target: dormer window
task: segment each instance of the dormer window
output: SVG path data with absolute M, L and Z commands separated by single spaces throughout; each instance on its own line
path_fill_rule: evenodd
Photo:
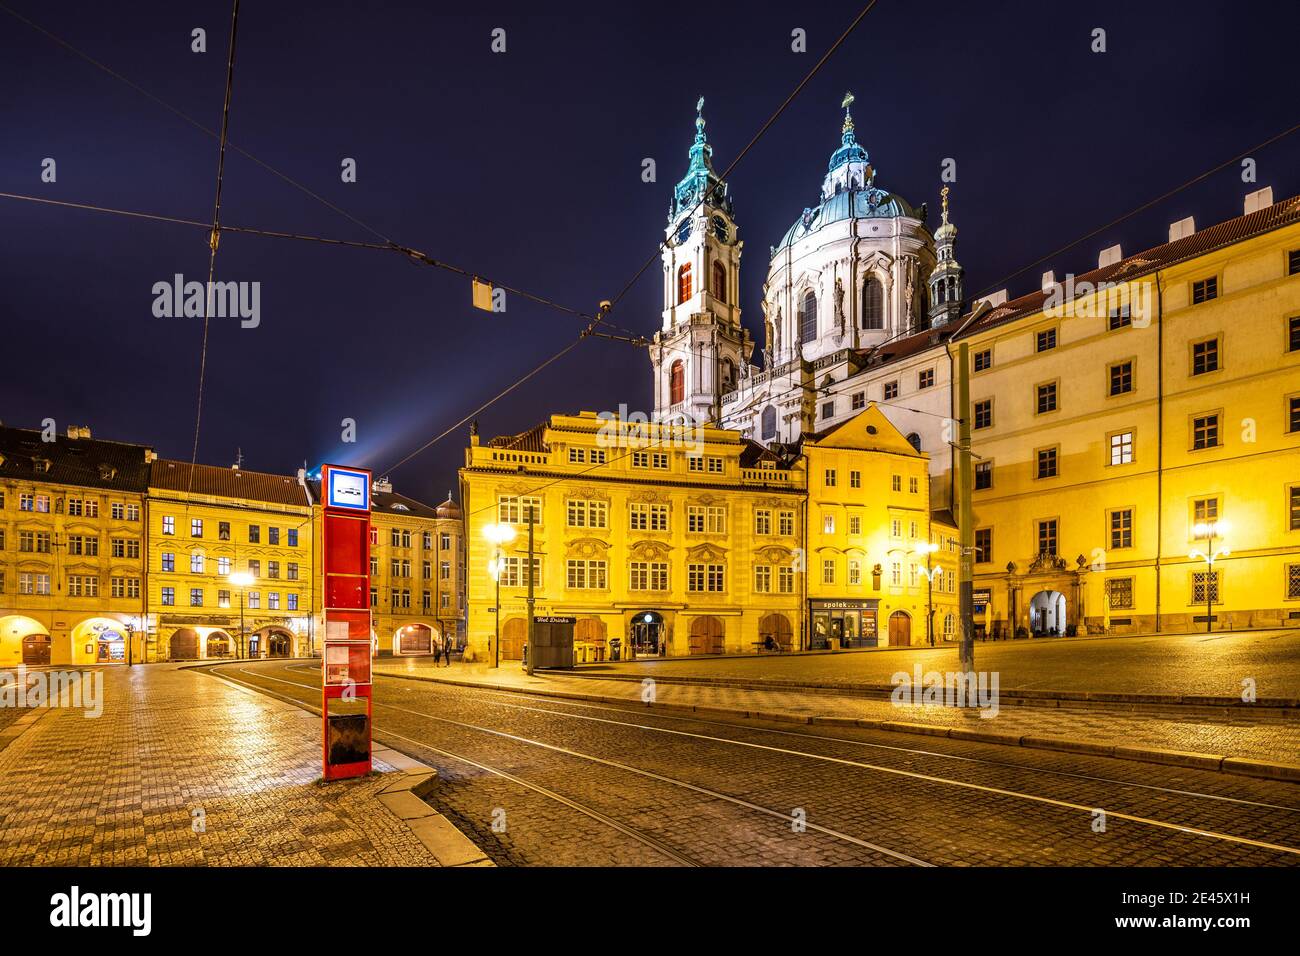
M 33 468 L 36 473 L 47 473 L 50 469 L 52 463 L 49 459 L 40 457 L 33 457 Z

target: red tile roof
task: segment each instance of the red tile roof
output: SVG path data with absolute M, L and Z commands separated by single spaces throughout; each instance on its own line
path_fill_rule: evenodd
M 294 477 L 200 464 L 195 466 L 192 485 L 190 481 L 191 465 L 187 462 L 160 459 L 152 464 L 149 487 L 184 492 L 191 490 L 194 494 L 253 500 L 286 505 L 307 506 L 309 502 L 303 488 Z

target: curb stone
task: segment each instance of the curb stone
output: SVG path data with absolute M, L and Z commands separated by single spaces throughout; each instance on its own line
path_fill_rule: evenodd
M 643 706 L 660 710 L 809 724 L 838 725 L 851 720 L 858 728 L 943 737 L 952 739 L 1114 758 L 1229 773 L 1257 778 L 1300 783 L 1300 766 L 1247 758 L 1229 757 L 1150 747 L 1104 744 L 1093 741 L 1031 735 L 1002 734 L 898 721 L 844 718 L 827 715 L 805 715 L 786 712 L 761 712 L 710 706 L 648 702 L 619 697 L 507 686 L 477 681 L 465 681 L 374 671 L 377 675 L 401 679 L 561 699 Z

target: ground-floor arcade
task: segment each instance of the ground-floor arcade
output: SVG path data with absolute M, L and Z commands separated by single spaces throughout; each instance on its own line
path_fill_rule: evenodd
M 0 612 L 0 667 L 60 665 L 123 664 L 143 660 L 145 637 L 139 616 L 117 613 L 96 614 L 83 612 L 28 612 Z

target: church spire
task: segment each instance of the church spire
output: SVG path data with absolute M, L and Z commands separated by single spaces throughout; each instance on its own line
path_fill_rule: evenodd
M 868 152 L 856 141 L 855 126 L 850 109 L 855 100 L 854 94 L 846 91 L 841 105 L 845 112 L 841 130 L 841 145 L 832 155 L 828 164 L 828 171 L 823 183 L 822 196 L 823 202 L 841 192 L 858 190 L 872 187 L 875 172 L 868 163 Z
M 935 232 L 936 265 L 929 279 L 930 295 L 929 319 L 931 327 L 936 328 L 960 318 L 963 296 L 963 270 L 955 257 L 955 242 L 958 228 L 949 220 L 949 186 L 945 185 L 941 190 L 941 224 Z
M 731 204 L 726 184 L 722 182 L 712 165 L 712 146 L 708 143 L 705 131 L 706 121 L 702 114 L 705 100 L 701 95 L 697 102 L 695 123 L 696 129 L 694 141 L 689 150 L 689 164 L 685 175 L 675 188 L 669 211 L 668 222 L 673 223 L 707 197 L 707 204 L 731 213 Z

